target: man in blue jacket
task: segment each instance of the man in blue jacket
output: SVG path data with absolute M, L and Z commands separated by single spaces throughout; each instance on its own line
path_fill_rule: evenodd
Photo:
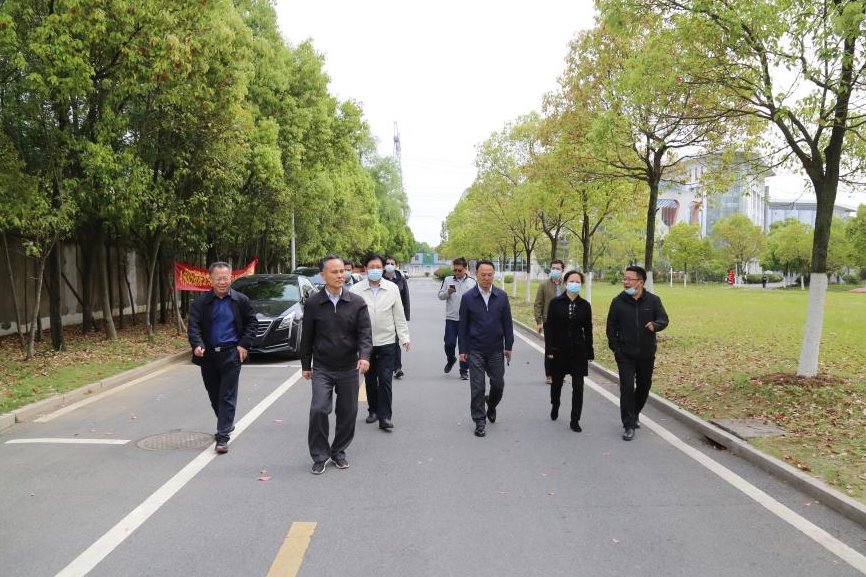
M 634 439 L 635 429 L 640 427 L 639 416 L 647 400 L 651 386 L 656 350 L 656 333 L 666 328 L 670 321 L 659 297 L 645 290 L 646 270 L 639 266 L 628 266 L 623 277 L 624 290 L 612 300 L 607 319 L 606 330 L 609 347 L 614 353 L 619 373 L 621 418 L 624 430 L 623 439 L 628 442 Z
M 215 435 L 215 451 L 220 454 L 226 453 L 235 415 L 240 370 L 255 337 L 257 321 L 249 300 L 245 295 L 230 288 L 232 280 L 231 265 L 225 262 L 213 262 L 209 268 L 212 290 L 197 298 L 191 305 L 188 321 L 188 338 L 193 351 L 192 362 L 199 366 L 212 408 L 217 418 L 217 431 Z
M 495 267 L 490 260 L 479 260 L 476 268 L 477 286 L 466 292 L 460 302 L 458 336 L 460 360 L 469 364 L 471 399 L 470 408 L 477 438 L 486 435 L 486 421 L 496 422 L 496 408 L 503 397 L 505 361 L 510 362 L 514 340 L 512 318 L 508 297 L 504 291 L 493 286 Z M 485 397 L 485 375 L 490 379 L 490 394 Z

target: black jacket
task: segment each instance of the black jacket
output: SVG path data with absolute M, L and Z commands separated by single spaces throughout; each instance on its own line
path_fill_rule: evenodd
M 654 357 L 656 352 L 656 333 L 666 328 L 669 320 L 666 312 L 659 297 L 644 290 L 640 298 L 636 299 L 628 295 L 623 291 L 612 300 L 607 319 L 606 332 L 610 349 L 617 355 L 621 354 L 631 358 L 642 359 L 648 359 Z M 655 326 L 655 332 L 646 329 L 647 322 L 653 322 Z
M 544 333 L 546 355 L 553 356 L 554 363 L 565 371 L 570 371 L 578 364 L 581 368 L 581 374 L 588 375 L 588 360 L 594 360 L 592 317 L 591 304 L 578 296 L 574 301 L 575 310 L 573 315 L 569 316 L 569 309 L 572 302 L 565 292 L 549 302 Z
M 191 305 L 188 317 L 188 339 L 193 350 L 200 346 L 207 349 L 214 345 L 210 343 L 213 302 L 216 296 L 212 289 L 196 298 Z M 257 322 L 254 311 L 247 296 L 229 288 L 229 296 L 236 329 L 239 339 L 237 345 L 249 349 L 252 345 L 256 334 Z M 198 365 L 202 363 L 202 358 L 193 355 L 192 362 Z
M 303 329 L 300 350 L 300 357 L 303 372 L 312 369 L 314 358 L 316 367 L 331 370 L 350 370 L 356 368 L 359 359 L 369 361 L 372 351 L 372 333 L 370 317 L 363 297 L 352 293 L 344 286 L 336 308 L 327 295 L 327 287 L 308 297 L 304 307 Z
M 410 321 L 410 303 L 408 287 L 408 282 L 399 270 L 394 270 L 394 278 L 388 278 L 388 276 L 384 276 L 385 279 L 394 283 L 398 286 L 406 320 Z

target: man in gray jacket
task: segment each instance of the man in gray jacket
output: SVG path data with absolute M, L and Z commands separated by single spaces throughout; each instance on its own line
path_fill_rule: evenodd
M 444 341 L 444 345 L 446 357 L 445 373 L 449 373 L 457 361 L 456 351 L 458 340 L 460 302 L 463 295 L 476 286 L 476 281 L 468 275 L 468 267 L 466 259 L 461 256 L 452 261 L 452 276 L 448 276 L 443 280 L 438 293 L 438 298 L 446 302 L 446 319 Z M 461 360 L 459 369 L 461 380 L 469 380 L 469 364 Z

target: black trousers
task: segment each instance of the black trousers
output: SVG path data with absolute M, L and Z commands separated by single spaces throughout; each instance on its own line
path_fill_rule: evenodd
M 566 375 L 570 375 L 572 380 L 571 423 L 577 424 L 581 418 L 583 401 L 584 385 L 584 377 L 583 368 L 578 366 L 564 366 L 554 362 L 551 371 L 552 382 L 550 392 L 551 404 L 557 407 L 560 407 L 561 396 L 564 380 Z
M 234 423 L 237 401 L 239 377 L 241 369 L 241 363 L 237 347 L 227 347 L 220 351 L 207 350 L 200 366 L 203 381 L 213 410 L 217 419 L 216 441 L 225 443 L 229 440 L 229 432 Z
M 374 346 L 370 358 L 370 366 L 368 371 L 364 374 L 365 386 L 369 411 L 377 414 L 380 419 L 392 419 L 392 383 L 394 368 L 395 351 L 400 350 L 392 344 L 379 346 Z
M 312 378 L 312 395 L 309 419 L 308 441 L 310 453 L 314 462 L 320 462 L 332 457 L 340 456 L 345 457 L 345 451 L 353 441 L 358 405 L 358 398 L 360 378 L 357 369 L 337 371 L 314 367 Z M 334 393 L 336 393 L 336 429 L 333 443 L 329 443 L 329 416 L 331 412 Z
M 619 374 L 620 388 L 620 406 L 622 423 L 624 428 L 633 428 L 648 398 L 652 382 L 652 377 L 654 366 L 654 357 L 643 359 L 632 358 L 618 353 L 616 359 Z
M 486 404 L 495 409 L 503 397 L 504 387 L 504 379 L 505 365 L 503 351 L 493 353 L 469 352 L 469 361 L 470 391 L 471 392 L 470 409 L 473 421 L 477 424 L 486 422 Z M 487 402 L 485 398 L 486 385 L 485 376 L 489 376 L 490 384 L 490 389 Z

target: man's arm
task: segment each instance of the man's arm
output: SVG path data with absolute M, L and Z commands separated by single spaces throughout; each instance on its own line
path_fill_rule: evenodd
M 298 354 L 300 359 L 303 372 L 308 373 L 311 371 L 312 361 L 312 345 L 315 337 L 316 327 L 316 322 L 315 315 L 317 311 L 312 299 L 308 299 L 304 305 L 304 314 L 302 324 L 302 336 Z
M 606 334 L 609 348 L 616 353 L 619 346 L 619 340 L 617 322 L 614 316 L 616 298 L 611 303 L 607 317 L 606 326 Z
M 443 301 L 448 299 L 452 293 L 446 285 L 446 281 L 452 277 L 445 277 L 441 283 L 440 288 L 438 292 L 438 296 L 439 300 L 443 300 Z
M 398 338 L 398 345 L 402 344 L 407 351 L 409 350 L 410 338 L 409 330 L 401 299 L 397 298 L 393 309 L 393 320 L 395 325 Z
M 403 279 L 403 285 L 400 293 L 406 321 L 410 321 L 410 299 L 409 295 L 408 282 L 404 276 Z
M 205 346 L 201 333 L 201 324 L 203 303 L 203 299 L 200 297 L 194 300 L 191 305 L 187 325 L 188 339 L 192 349 L 194 350 L 200 347 L 204 350 Z
M 246 298 L 239 301 L 242 320 L 243 332 L 239 339 L 238 345 L 246 349 L 251 347 L 255 338 L 257 327 L 257 321 L 254 309 L 248 299 Z
M 538 286 L 534 302 L 534 317 L 539 333 L 543 323 L 544 301 L 545 299 L 544 290 L 544 282 Z
M 658 296 L 655 295 L 654 318 L 655 316 L 653 323 L 655 327 L 655 333 L 663 330 L 669 325 L 669 319 L 661 300 Z
M 459 309 L 458 334 L 458 352 L 461 356 L 468 353 L 468 334 L 469 332 L 468 325 L 471 319 L 471 314 L 469 308 L 469 298 L 461 298 Z
M 507 295 L 503 292 L 502 294 L 504 298 L 504 308 L 502 316 L 504 339 L 504 350 L 506 357 L 510 360 L 514 342 L 513 326 L 513 322 L 510 305 Z

